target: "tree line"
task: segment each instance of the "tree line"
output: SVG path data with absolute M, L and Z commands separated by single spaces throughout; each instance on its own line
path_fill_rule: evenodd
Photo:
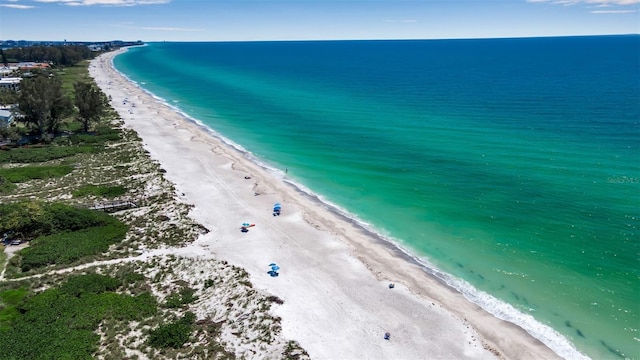
M 72 66 L 83 60 L 92 59 L 94 54 L 87 46 L 79 45 L 71 45 L 67 46 L 32 46 L 6 49 L 0 51 L 0 55 L 2 62 L 6 65 L 10 62 L 45 62 L 63 66 Z

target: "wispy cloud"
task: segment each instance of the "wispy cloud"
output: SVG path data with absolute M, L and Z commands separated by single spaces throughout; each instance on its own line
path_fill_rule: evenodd
M 0 4 L 0 7 L 6 7 L 14 9 L 31 9 L 35 7 L 36 6 L 31 5 L 13 4 Z M 17 0 L 7 0 L 8 2 L 12 3 L 16 3 L 19 1 Z
M 595 11 L 591 11 L 591 13 L 596 14 L 616 14 L 633 13 L 637 11 L 635 10 L 593 10 Z
M 394 23 L 398 22 L 403 23 L 414 23 L 418 21 L 414 19 L 405 19 L 401 20 L 387 19 L 388 20 L 384 20 L 384 22 L 389 23 Z
M 30 5 L 12 4 L 0 4 L 0 7 L 4 7 L 16 9 L 30 9 L 35 7 Z
M 601 6 L 620 6 L 635 5 L 640 4 L 640 0 L 526 0 L 527 2 L 532 3 L 549 3 L 563 5 L 589 4 L 593 4 Z
M 144 5 L 165 4 L 170 2 L 172 0 L 35 0 L 36 2 L 47 3 L 58 3 L 69 6 L 91 6 L 95 5 L 110 6 L 131 6 Z
M 186 28 L 166 27 L 127 27 L 130 29 L 153 30 L 151 31 L 172 31 L 191 32 L 200 32 L 205 30 L 203 29 Z

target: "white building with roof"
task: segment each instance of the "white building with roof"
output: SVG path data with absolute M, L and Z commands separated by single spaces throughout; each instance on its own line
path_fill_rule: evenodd
M 0 77 L 6 77 L 10 75 L 20 69 L 16 66 L 0 66 Z
M 13 122 L 14 118 L 14 113 L 10 110 L 4 109 L 0 109 L 0 127 L 5 127 L 9 125 Z
M 17 91 L 19 90 L 20 83 L 23 79 L 19 77 L 9 77 L 7 78 L 1 78 L 0 81 L 0 89 L 7 89 Z

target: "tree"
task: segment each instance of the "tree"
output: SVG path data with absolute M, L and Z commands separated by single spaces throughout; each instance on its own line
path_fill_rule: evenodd
M 70 100 L 66 97 L 62 85 L 62 80 L 57 77 L 38 76 L 34 78 L 24 79 L 21 83 L 21 89 L 18 101 L 19 107 L 19 111 L 23 116 L 19 121 L 35 127 L 42 136 L 46 132 L 52 133 L 57 131 L 62 118 L 71 112 L 72 108 Z
M 41 233 L 45 223 L 45 212 L 41 204 L 36 202 L 23 202 L 11 204 L 0 205 L 0 234 L 8 233 L 12 233 L 14 237 L 25 239 L 29 239 L 38 235 Z
M 2 49 L 0 49 L 0 55 L 2 63 L 4 66 L 8 66 L 8 60 L 6 55 Z
M 78 119 L 83 125 L 85 133 L 89 130 L 90 123 L 97 122 L 104 113 L 106 106 L 106 100 L 103 93 L 94 85 L 90 83 L 80 82 L 74 83 L 75 97 L 75 104 L 78 110 Z
M 0 105 L 3 106 L 7 106 L 15 104 L 18 102 L 18 92 L 14 90 L 10 89 L 9 89 L 4 88 L 0 89 Z

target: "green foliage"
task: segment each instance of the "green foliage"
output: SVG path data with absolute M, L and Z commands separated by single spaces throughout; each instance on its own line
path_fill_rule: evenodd
M 0 150 L 0 163 L 33 163 L 49 161 L 51 160 L 68 157 L 80 153 L 91 153 L 96 152 L 100 149 L 92 146 L 63 146 L 49 145 L 47 146 L 17 148 L 5 150 Z
M 175 322 L 162 325 L 156 329 L 150 332 L 149 341 L 150 345 L 157 348 L 172 348 L 179 349 L 188 341 L 192 331 L 195 320 L 195 315 L 188 311 L 183 317 Z
M 212 279 L 206 279 L 204 282 L 204 287 L 205 289 L 211 287 L 215 285 L 215 281 Z
M 0 175 L 0 194 L 8 192 L 16 188 L 17 186 L 12 183 Z
M 70 136 L 70 141 L 75 144 L 90 144 L 94 145 L 103 144 L 109 141 L 121 141 L 122 139 L 118 132 L 107 132 L 109 133 L 87 134 L 77 134 Z
M 75 96 L 74 88 L 73 84 L 80 81 L 92 81 L 88 71 L 88 67 L 90 62 L 88 60 L 84 60 L 74 65 L 64 67 L 61 72 L 56 73 L 63 79 L 63 88 L 65 92 L 70 98 L 74 98 Z
M 0 105 L 3 106 L 8 106 L 17 103 L 18 97 L 18 92 L 14 90 L 10 89 L 9 89 L 4 88 L 0 89 Z
M 50 233 L 55 233 L 65 231 L 75 231 L 88 228 L 107 225 L 123 225 L 115 218 L 102 212 L 56 203 L 44 204 L 44 208 L 47 213 L 47 218 L 50 229 Z
M 98 274 L 87 274 L 89 275 L 74 276 L 70 277 L 65 283 L 61 285 L 60 290 L 69 295 L 79 297 L 87 293 L 100 294 L 109 291 L 114 291 L 122 284 L 118 279 Z
M 34 179 L 46 179 L 58 177 L 61 177 L 73 171 L 73 167 L 66 165 L 56 165 L 54 166 L 34 166 L 20 167 L 0 169 L 0 176 L 10 182 L 15 183 L 25 182 Z
M 0 233 L 11 232 L 16 237 L 27 239 L 42 235 L 47 235 L 67 231 L 75 231 L 88 228 L 109 225 L 118 224 L 121 222 L 107 214 L 98 211 L 74 207 L 67 205 L 55 203 L 25 202 L 6 204 L 0 205 Z
M 6 253 L 4 252 L 5 248 L 5 245 L 0 244 L 0 274 L 5 268 L 8 257 Z M 1 296 L 0 298 L 1 300 Z
M 84 59 L 91 59 L 94 55 L 87 46 L 79 45 L 57 45 L 55 46 L 33 46 L 10 48 L 3 51 L 4 57 L 19 62 L 23 61 L 42 62 L 52 62 L 57 65 L 70 66 L 76 64 Z
M 21 288 L 19 289 L 13 289 L 7 290 L 0 292 L 0 301 L 2 304 L 2 306 L 14 306 L 18 304 L 29 292 L 26 290 Z
M 17 203 L 0 205 L 0 233 L 12 233 L 14 237 L 25 238 L 42 233 L 45 221 L 45 213 L 42 203 L 32 202 Z
M 127 230 L 126 224 L 115 224 L 111 225 L 91 228 L 72 232 L 67 232 L 51 235 L 39 237 L 30 242 L 30 246 L 22 250 L 18 254 L 20 257 L 20 267 L 23 272 L 53 264 L 70 264 L 85 257 L 99 254 L 108 250 L 109 246 L 120 241 L 125 237 Z
M 94 275 L 73 276 L 59 288 L 50 289 L 24 299 L 18 304 L 12 304 L 10 307 L 15 315 L 10 320 L 0 324 L 0 359 L 90 359 L 98 347 L 99 337 L 95 332 L 103 318 L 108 317 L 118 320 L 140 320 L 157 313 L 155 301 L 149 293 L 134 297 L 113 293 L 119 281 L 106 276 Z M 99 282 L 98 287 L 93 282 Z
M 174 293 L 167 297 L 166 301 L 164 306 L 170 308 L 177 308 L 190 303 L 198 299 L 198 297 L 194 296 L 195 291 L 192 289 L 187 287 L 182 289 L 181 289 L 179 293 Z
M 127 192 L 127 188 L 123 186 L 100 186 L 88 184 L 73 192 L 73 196 L 78 197 L 92 195 L 107 198 L 112 198 L 123 195 Z
M 62 89 L 62 81 L 59 77 L 37 76 L 38 77 L 22 79 L 20 86 L 20 95 L 18 101 L 20 113 L 24 116 L 18 118 L 19 121 L 31 126 L 37 130 L 39 134 L 52 133 L 57 132 L 62 118 L 73 111 L 71 102 Z
M 108 106 L 107 98 L 101 90 L 92 83 L 79 81 L 79 82 L 74 83 L 75 97 L 75 105 L 78 111 L 78 119 L 82 124 L 85 132 L 88 131 L 91 124 L 97 122 L 105 112 Z
M 8 324 L 20 315 L 16 308 L 16 307 L 29 292 L 26 290 L 21 288 L 19 289 L 11 289 L 0 292 L 0 332 L 8 327 Z

